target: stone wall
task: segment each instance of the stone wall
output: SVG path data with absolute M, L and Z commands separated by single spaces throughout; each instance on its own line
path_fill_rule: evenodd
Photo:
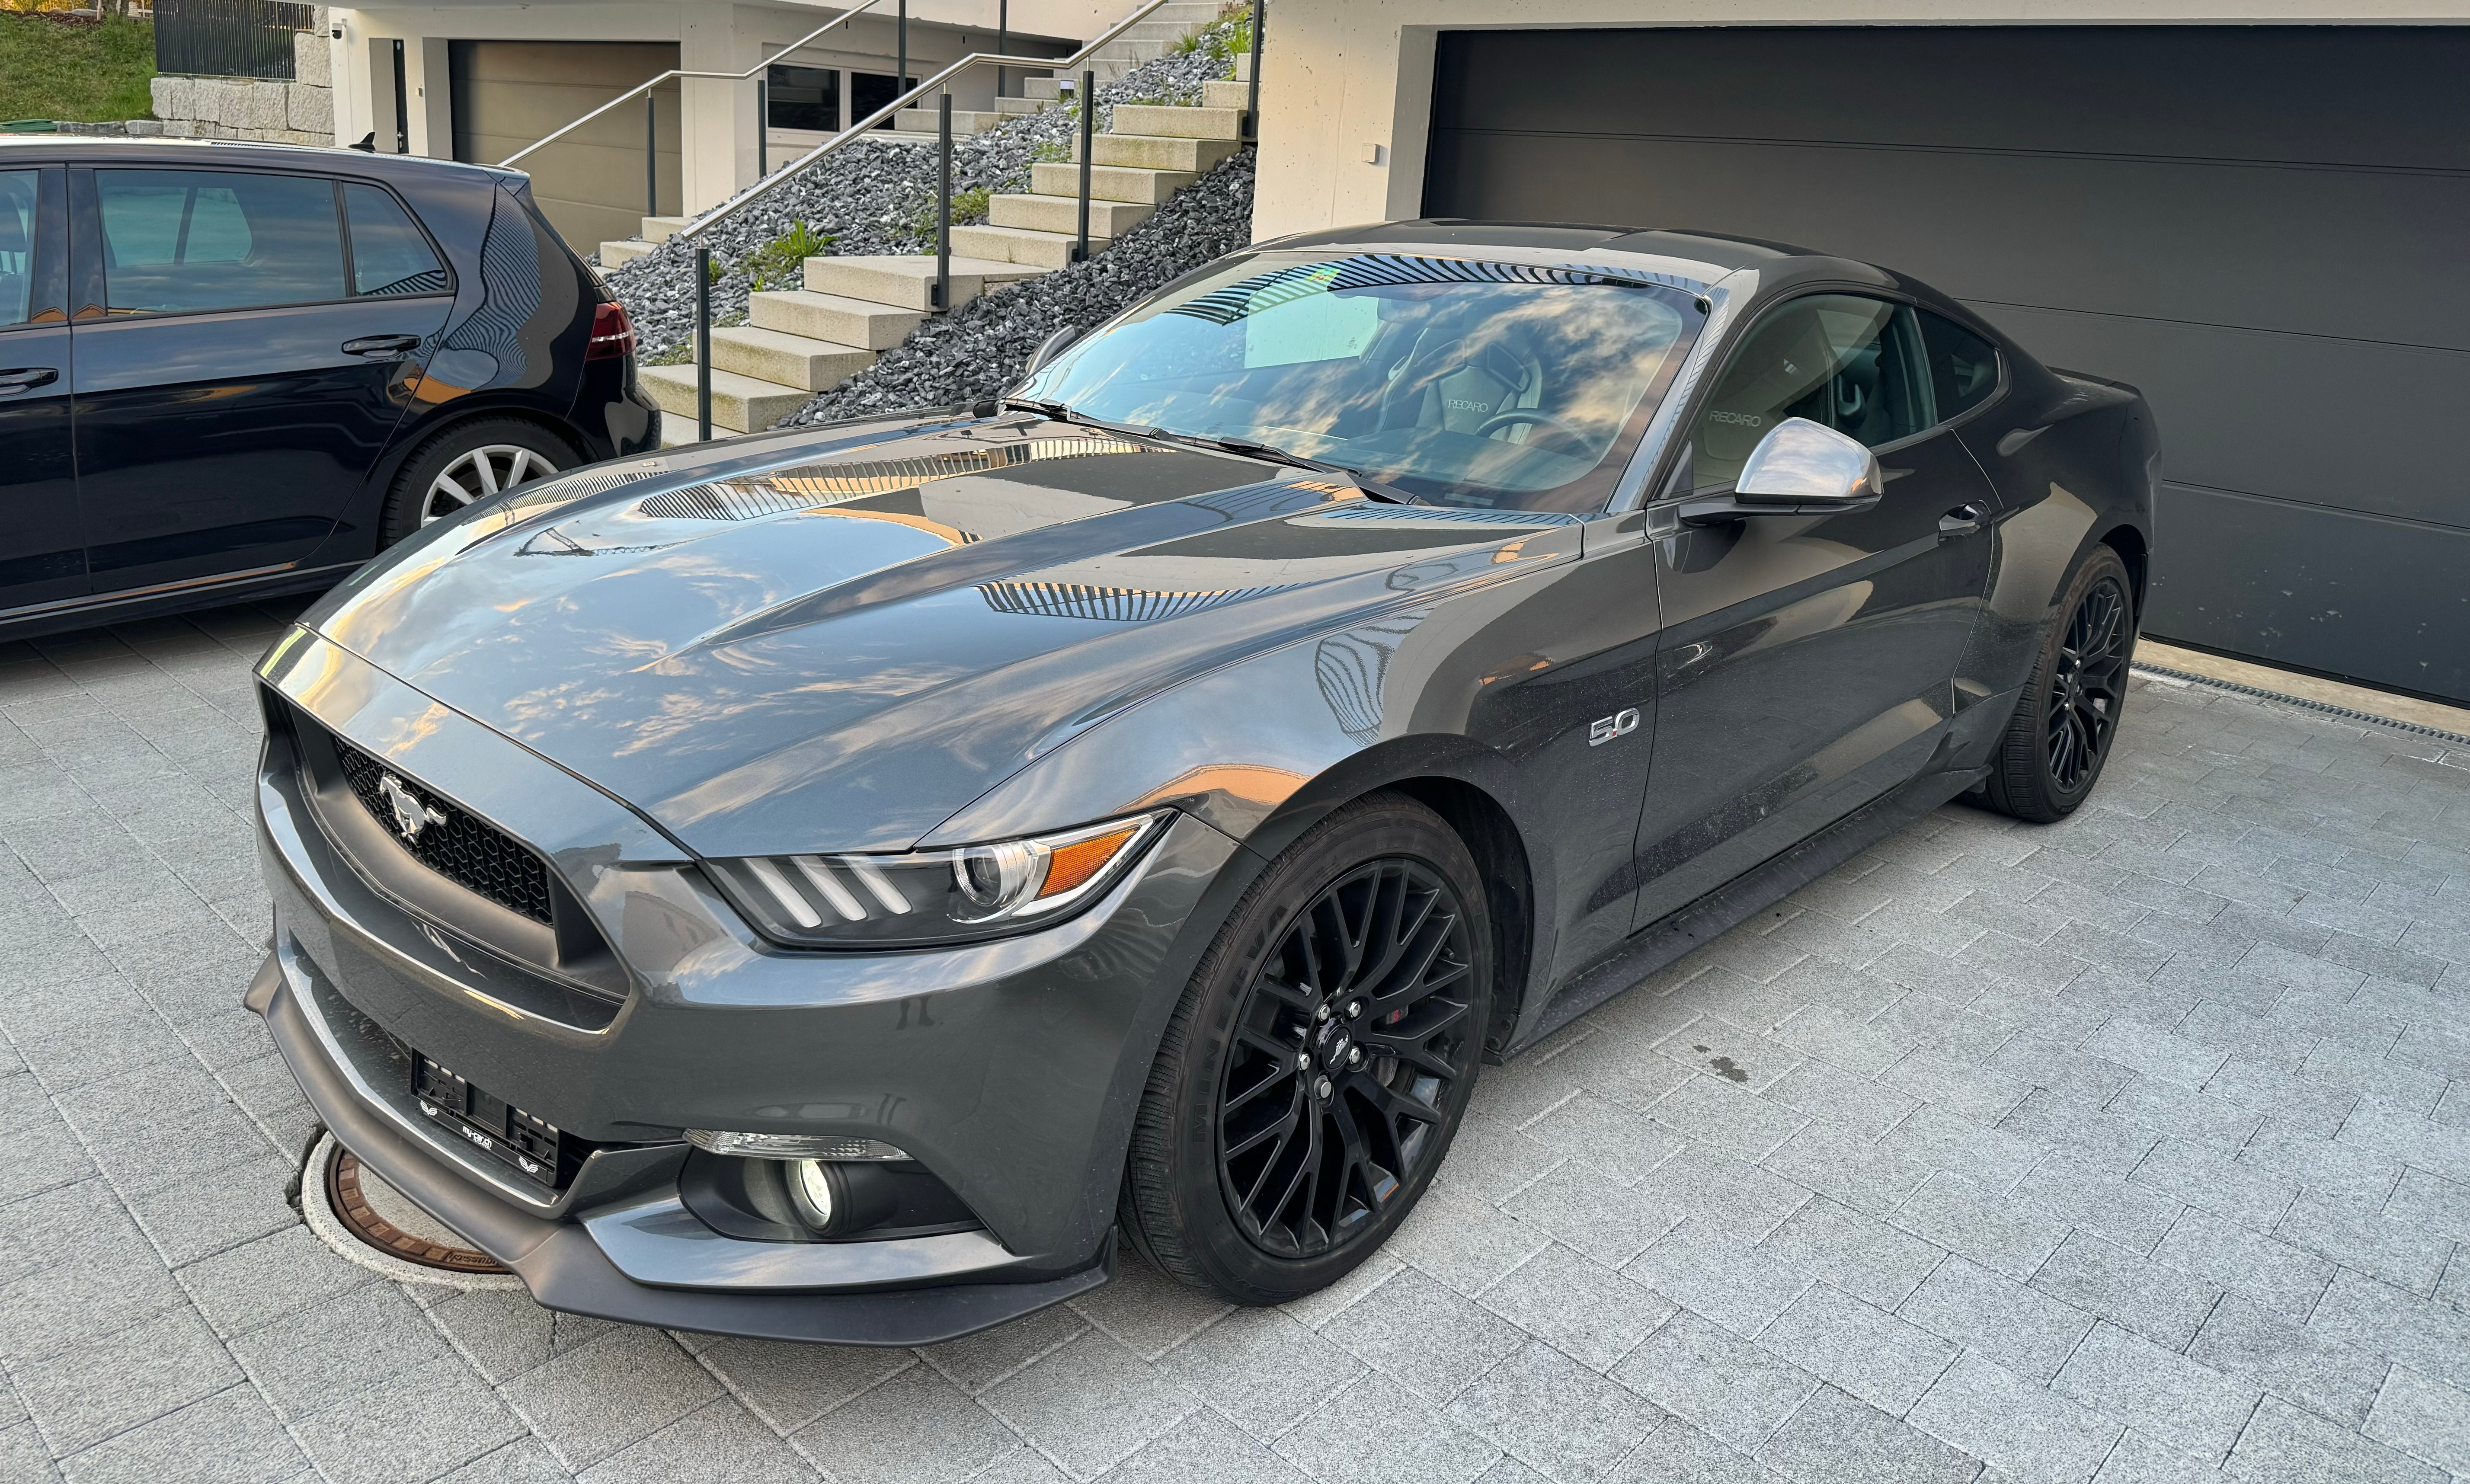
M 290 81 L 234 78 L 158 75 L 151 81 L 153 110 L 160 128 L 141 128 L 143 121 L 132 121 L 128 130 L 180 137 L 229 138 L 331 147 L 336 144 L 333 82 L 324 8 L 320 7 L 317 30 L 294 33 L 295 77 Z

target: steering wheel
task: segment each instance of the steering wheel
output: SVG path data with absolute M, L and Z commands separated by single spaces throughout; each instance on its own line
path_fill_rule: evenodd
M 1518 424 L 1529 424 L 1539 426 L 1550 433 L 1567 440 L 1573 447 L 1573 456 L 1582 456 L 1587 439 L 1582 432 L 1568 423 L 1552 415 L 1535 409 L 1514 408 L 1495 415 L 1485 420 L 1476 430 L 1475 436 L 1486 437 L 1499 429 Z

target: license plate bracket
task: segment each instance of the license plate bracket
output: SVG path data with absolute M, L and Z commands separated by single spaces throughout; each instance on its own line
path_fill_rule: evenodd
M 553 1125 L 470 1083 L 467 1079 L 425 1056 L 416 1056 L 411 1072 L 411 1091 L 420 1113 L 456 1136 L 467 1147 L 487 1157 L 517 1177 L 552 1193 L 564 1184 L 566 1137 Z

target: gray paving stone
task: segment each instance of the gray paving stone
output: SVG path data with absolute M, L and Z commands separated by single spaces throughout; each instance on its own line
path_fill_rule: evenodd
M 1683 1082 L 1647 1110 L 1647 1117 L 1656 1124 L 1708 1150 L 1755 1165 L 1807 1123 L 1801 1115 L 1710 1076 L 1696 1076 Z
M 2285 1319 L 2302 1323 L 2333 1278 L 2334 1264 L 2324 1259 L 2207 1213 L 2189 1210 L 2154 1253 L 2154 1261 L 2244 1295 Z
M 440 1477 L 436 1484 L 566 1484 L 572 1476 L 537 1438 L 525 1437 L 475 1460 Z
M 1608 1478 L 1621 1459 L 1663 1420 L 1663 1411 L 1537 1340 L 1531 1341 L 1460 1393 L 1445 1409 L 1448 1418 L 1557 1481 L 1593 1481 Z
M 2366 1416 L 2391 1365 L 2388 1360 L 2282 1319 L 2234 1293 L 2225 1297 L 2187 1352 L 2189 1358 L 2220 1373 L 2248 1381 L 2349 1427 L 2357 1427 Z
M 2041 1382 L 2052 1379 L 2093 1324 L 2093 1315 L 1957 1256 L 1941 1264 L 1897 1311 L 1899 1317 L 1935 1334 L 1980 1352 L 2012 1372 Z
M 2221 1484 L 2225 1476 L 2214 1463 L 2191 1455 L 2147 1437 L 2131 1426 L 2113 1449 L 2095 1479 L 2095 1484 Z
M 1171 1426 L 1200 1404 L 1198 1397 L 1170 1376 L 1108 1335 L 1093 1333 L 1081 1335 L 980 1396 L 984 1406 L 1076 1476 L 1092 1478 Z
M 2470 1473 L 2470 1392 L 2425 1378 L 2407 1368 L 2395 1367 L 2387 1380 L 2363 1429 L 2367 1436 L 2419 1459 L 2443 1467 L 2457 1474 Z
M 1606 1371 L 1675 1312 L 1675 1305 L 1643 1285 L 1557 1243 L 1541 1252 L 1479 1295 L 1480 1304 L 1592 1369 Z
M 19 1369 L 13 1379 L 19 1398 L 56 1454 L 71 1455 L 126 1429 L 175 1410 L 240 1381 L 243 1378 L 212 1332 L 192 1309 L 172 1308 L 146 1321 L 84 1342 L 45 1359 L 42 1364 Z
M 1482 1197 L 1458 1186 L 1438 1186 L 1429 1189 L 1385 1246 L 1386 1252 L 1470 1296 L 1485 1288 L 1552 1241 L 1552 1233 L 1543 1224 L 1521 1221 Z M 1188 1315 L 1195 1306 L 1184 1305 L 1177 1314 Z
M 2452 1384 L 2470 1386 L 2470 1311 L 2428 1301 L 2361 1274 L 2339 1272 L 2309 1320 L 2309 1329 L 2319 1335 L 2378 1355 Z
M 501 1388 L 504 1398 L 568 1466 L 584 1471 L 698 1407 L 721 1392 L 720 1382 L 659 1331 L 618 1326 L 515 1378 Z
M 2030 1280 L 2034 1287 L 2140 1333 L 2172 1351 L 2185 1349 L 2222 1292 L 2217 1284 L 2146 1260 L 2100 1239 L 2079 1233 L 2071 1236 Z
M 2431 1294 L 2452 1253 L 2453 1240 L 2384 1216 L 2384 1201 L 2350 1203 L 2310 1194 L 2299 1198 L 2273 1231 L 2283 1241 L 2320 1254 L 2346 1266 L 2420 1295 Z
M 2248 1426 L 2228 1460 L 2227 1472 L 2234 1478 L 2286 1484 L 2445 1484 L 2446 1472 L 2334 1426 L 2289 1403 L 2268 1397 Z
M 411 1370 L 452 1354 L 408 1298 L 393 1284 L 381 1284 L 352 1288 L 322 1304 L 284 1317 L 228 1341 L 229 1350 L 268 1400 L 289 1420 L 303 1417 L 380 1386 Z
M 0 1478 L 7 1478 L 16 1484 L 47 1484 L 59 1478 L 58 1468 L 31 1422 L 19 1423 L 0 1428 Z
M 830 1459 L 835 1476 L 895 1484 L 949 1484 L 968 1477 L 1021 1446 L 1010 1429 L 930 1367 L 910 1367 L 800 1430 L 793 1438 L 806 1456 Z
M 1897 1208 L 1932 1174 L 1931 1167 L 1881 1148 L 1876 1143 L 1834 1125 L 1813 1123 L 1800 1129 L 1762 1161 L 1767 1171 L 1858 1210 L 1880 1216 Z
M 2226 1455 L 2259 1399 L 2260 1392 L 2105 1321 L 2096 1325 L 2052 1382 L 2053 1389 L 2109 1415 L 2128 1420 L 2155 1437 L 2172 1439 L 2184 1450 L 2218 1461 Z
M 2256 1231 L 2270 1231 L 2289 1208 L 2298 1190 L 2295 1182 L 2239 1161 L 2233 1152 L 2179 1139 L 2164 1138 L 2131 1173 L 2131 1181 Z
M 1656 1405 L 1685 1419 L 1716 1439 L 1739 1449 L 1756 1450 L 1820 1384 L 1814 1377 L 1707 1319 L 1684 1312 L 1664 1325 L 1614 1371 L 1612 1378 Z
M 1240 1428 L 1207 1409 L 1197 1410 L 1105 1475 L 1106 1484 L 1307 1484 L 1307 1475 Z M 978 1479 L 996 1484 L 998 1471 L 991 1471 Z M 1067 1477 L 1049 1469 L 1054 1478 Z
M 1856 1297 L 1891 1310 L 1910 1295 L 1946 1254 L 1935 1245 L 1863 1214 L 1822 1197 L 1806 1204 L 1760 1244 L 1760 1250 L 1786 1265 L 1809 1273 Z
M 912 1354 L 897 1350 L 786 1343 L 723 1337 L 699 1353 L 699 1363 L 719 1375 L 736 1399 L 773 1430 L 788 1434 L 914 1363 Z
M 1279 1435 L 1364 1370 L 1364 1364 L 1345 1350 L 1276 1310 L 1239 1309 L 1166 1354 L 1157 1363 L 1166 1376 L 1248 1433 L 1266 1440 Z
M 2459 1241 L 2470 1242 L 2470 1184 L 2453 1181 L 2417 1170 L 2406 1169 L 2383 1210 L 2384 1217 Z
M 1740 1006 L 1729 1006 L 1724 1013 L 1703 1016 L 1656 1043 L 1656 1054 L 1692 1071 L 1753 1093 L 1762 1092 L 1805 1059 L 1802 1053 L 1762 1033 L 1739 1014 Z
M 1329 1484 L 1459 1484 L 1480 1477 L 1502 1457 L 1502 1449 L 1450 1422 L 1415 1396 L 1369 1375 L 1351 1385 L 1274 1444 L 1277 1454 Z
M 460 1357 L 447 1356 L 400 1376 L 387 1387 L 384 1406 L 370 1406 L 359 1396 L 296 1421 L 291 1431 L 319 1471 L 334 1484 L 389 1484 L 431 1479 L 489 1453 L 525 1434 L 525 1428 Z
M 2122 1177 L 2134 1168 L 2159 1140 L 2159 1133 L 2142 1124 L 2046 1089 L 2036 1089 L 1998 1124 L 2000 1128 L 2037 1141 L 2062 1155 Z
M 1991 1189 L 2011 1189 L 2045 1159 L 2045 1148 L 2029 1139 L 1969 1120 L 1930 1103 L 1919 1108 L 1879 1141 L 1881 1148 L 1935 1169 L 1953 1171 Z
M 1592 1092 L 1583 1090 L 1525 1129 L 1522 1136 L 1549 1148 L 1555 1159 L 1576 1158 L 1594 1173 L 1633 1185 L 1683 1148 L 1681 1139 L 1642 1113 Z
M 1668 1418 L 1631 1452 L 1617 1474 L 1615 1484 L 1783 1484 L 1784 1477 L 1678 1418 Z
M 1320 1335 L 1437 1404 L 1447 1402 L 1489 1368 L 1516 1351 L 1525 1338 L 1513 1325 L 1412 1268 L 1398 1273 L 1322 1328 Z
M 1067 1306 L 1057 1306 L 1006 1325 L 918 1351 L 918 1355 L 962 1389 L 973 1394 L 1007 1378 L 1088 1328 L 1087 1322 Z M 1293 1315 L 1294 1305 L 1280 1311 Z
M 574 1348 L 615 1329 L 609 1322 L 550 1311 L 521 1292 L 482 1291 L 457 1294 L 434 1304 L 427 1312 L 493 1383 L 501 1384 L 548 1361 L 554 1355 Z
M 114 1436 L 64 1460 L 61 1475 L 73 1484 L 257 1484 L 291 1479 L 308 1467 L 308 1461 L 252 1388 L 238 1384 Z
M 1958 1174 L 1941 1171 L 1886 1217 L 1890 1223 L 1938 1246 L 2019 1280 L 2029 1278 L 2062 1241 L 2069 1229 L 2065 1221 L 2025 1198 L 1992 1192 Z
M 1851 1395 L 1828 1385 L 1811 1396 L 1760 1450 L 1761 1461 L 1809 1484 L 1966 1484 L 1981 1472 L 1977 1460 Z
M 1860 1138 L 1876 1141 L 1919 1105 L 1918 1100 L 1827 1060 L 1812 1057 L 1790 1069 L 1763 1091 L 1763 1097 L 1826 1125 Z
M 1689 1208 L 1665 1187 L 1624 1186 L 1567 1162 L 1523 1189 L 1503 1204 L 1503 1212 L 1607 1266 L 1622 1265 L 1689 1214 Z
M 1958 1346 L 1822 1283 L 1809 1287 L 1790 1308 L 1756 1334 L 1757 1343 L 1867 1403 L 1900 1418 L 1956 1357 Z
M 1763 1247 L 1695 1217 L 1685 1220 L 1622 1269 L 1623 1278 L 1651 1288 L 1662 1297 L 1747 1336 L 1774 1318 L 1814 1281 L 1807 1269 L 1781 1260 Z
M 2040 1387 L 1980 1356 L 1969 1354 L 1959 1358 L 1907 1415 L 1908 1423 L 2027 1484 L 2077 1484 L 2091 1479 L 2124 1430 L 2121 1424 L 2108 1416 Z
M 584 1484 L 810 1484 L 819 1474 L 784 1441 L 729 1397 L 710 1403 L 581 1473 Z

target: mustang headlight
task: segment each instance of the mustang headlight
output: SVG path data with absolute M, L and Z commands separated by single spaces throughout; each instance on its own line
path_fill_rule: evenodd
M 1002 936 L 1052 922 L 1097 896 L 1127 870 L 1162 827 L 1166 814 L 1160 811 L 1043 836 L 956 848 L 897 854 L 801 855 L 735 858 L 708 863 L 730 898 L 766 937 L 792 944 L 839 947 L 894 947 L 945 944 Z

